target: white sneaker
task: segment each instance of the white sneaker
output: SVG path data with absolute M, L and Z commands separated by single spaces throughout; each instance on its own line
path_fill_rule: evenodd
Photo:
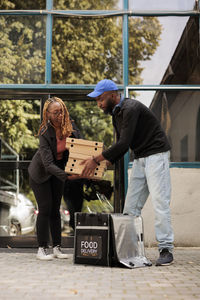
M 65 254 L 61 252 L 61 250 L 60 246 L 56 246 L 54 247 L 53 248 L 53 257 L 56 258 L 65 259 L 69 258 L 68 254 Z
M 37 257 L 36 255 L 37 259 L 44 260 L 53 260 L 53 255 L 47 253 L 47 249 L 43 247 L 39 247 L 38 250 Z

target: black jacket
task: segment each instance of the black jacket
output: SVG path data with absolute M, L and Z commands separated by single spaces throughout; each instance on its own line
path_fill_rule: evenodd
M 67 175 L 65 171 L 56 165 L 57 150 L 57 146 L 56 135 L 54 128 L 49 124 L 47 130 L 40 133 L 39 138 L 39 144 L 40 142 L 39 148 L 33 157 L 33 158 L 29 166 L 28 171 L 31 178 L 37 183 L 42 183 L 46 181 L 53 175 L 60 179 L 60 180 L 64 182 L 67 178 Z M 66 150 L 63 155 L 63 169 L 68 159 L 69 152 Z
M 153 113 L 147 107 L 137 100 L 125 98 L 122 104 L 121 108 L 117 106 L 112 116 L 113 118 L 113 124 L 115 128 L 117 137 L 117 142 L 112 146 L 106 150 L 103 151 L 103 156 L 108 160 L 113 163 L 119 159 L 128 151 L 129 147 L 133 150 L 135 159 L 136 158 L 146 157 L 153 154 L 164 152 L 170 150 L 170 146 L 167 138 L 159 122 Z

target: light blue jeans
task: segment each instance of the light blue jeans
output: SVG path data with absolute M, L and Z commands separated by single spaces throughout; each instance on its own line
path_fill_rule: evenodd
M 141 216 L 141 211 L 146 201 L 150 192 L 154 209 L 155 217 L 155 232 L 158 243 L 159 250 L 166 248 L 172 251 L 173 247 L 174 236 L 171 224 L 170 204 L 171 192 L 171 185 L 169 167 L 169 152 L 170 151 L 156 154 L 143 158 L 136 159 L 134 160 L 129 181 L 128 189 L 126 197 L 124 209 L 123 213 L 131 214 L 135 216 Z

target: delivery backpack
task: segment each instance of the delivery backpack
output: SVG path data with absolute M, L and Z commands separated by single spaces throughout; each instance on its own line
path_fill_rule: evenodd
M 99 213 L 75 213 L 75 227 L 74 250 L 74 264 L 84 264 L 117 267 L 126 267 L 131 268 L 151 266 L 152 264 L 145 256 L 143 236 L 143 224 L 142 217 L 135 217 L 130 215 Z

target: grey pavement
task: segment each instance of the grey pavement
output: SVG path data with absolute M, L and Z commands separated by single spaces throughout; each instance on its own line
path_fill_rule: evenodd
M 64 249 L 64 252 L 70 253 L 70 258 L 66 260 L 40 261 L 36 260 L 36 249 L 1 249 L 0 251 L 0 299 L 21 299 L 25 300 L 46 299 L 79 299 L 83 300 L 110 299 L 119 299 L 123 300 L 130 299 L 142 299 L 146 300 L 169 299 L 183 300 L 200 299 L 200 248 L 175 248 L 174 253 L 175 260 L 173 265 L 162 267 L 155 267 L 155 262 L 158 256 L 157 248 L 146 248 L 146 257 L 151 260 L 154 265 L 151 267 L 133 269 L 102 267 L 96 267 L 89 265 L 83 265 L 73 264 L 73 249 Z

